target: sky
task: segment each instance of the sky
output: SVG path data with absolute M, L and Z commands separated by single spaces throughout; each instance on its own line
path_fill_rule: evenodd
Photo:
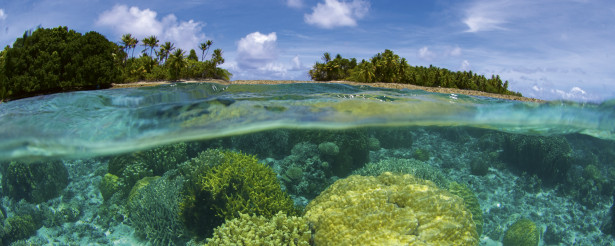
M 110 41 L 118 42 L 123 34 L 130 33 L 140 39 L 155 34 L 161 42 L 169 41 L 186 50 L 195 49 L 200 56 L 198 45 L 208 40 L 213 40 L 212 49 L 221 48 L 226 62 L 221 66 L 233 73 L 232 80 L 250 79 L 309 80 L 308 71 L 315 62 L 320 61 L 323 53 L 339 54 L 347 58 L 368 59 L 388 48 L 408 60 L 410 65 L 419 66 L 433 65 L 455 71 L 467 70 L 488 76 L 495 74 L 510 82 L 509 89 L 520 92 L 525 96 L 549 100 L 602 101 L 615 98 L 615 1 L 607 0 L 379 0 L 223 0 L 182 0 L 168 1 L 146 0 L 0 0 L 0 46 L 10 45 L 27 30 L 43 27 L 48 28 L 63 26 L 82 32 L 95 31 L 105 35 Z

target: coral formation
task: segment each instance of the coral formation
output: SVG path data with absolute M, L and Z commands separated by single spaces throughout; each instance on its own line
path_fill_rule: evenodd
M 321 156 L 322 160 L 330 164 L 330 176 L 345 177 L 353 170 L 361 167 L 368 162 L 369 158 L 370 143 L 369 136 L 366 130 L 362 129 L 354 129 L 352 130 L 335 131 L 311 130 L 300 130 L 291 132 L 290 140 L 294 140 L 293 145 L 303 142 L 308 142 L 314 144 L 319 144 L 329 142 L 333 143 L 339 148 L 338 155 L 325 155 Z
M 416 149 L 413 153 L 412 157 L 415 159 L 419 160 L 424 162 L 429 160 L 430 159 L 430 155 L 428 150 L 424 149 Z
M 308 142 L 302 142 L 295 145 L 292 149 L 290 155 L 278 162 L 279 171 L 282 174 L 280 178 L 288 192 L 295 195 L 303 196 L 309 198 L 314 198 L 329 185 L 332 183 L 330 175 L 331 173 L 328 162 L 322 160 L 319 154 L 321 152 L 316 145 Z M 327 142 L 328 143 L 335 146 L 335 143 Z
M 509 227 L 506 231 L 502 242 L 504 246 L 537 246 L 539 242 L 540 238 L 540 232 L 538 227 L 533 221 L 524 218 L 518 220 Z
M 367 176 L 377 176 L 383 173 L 388 172 L 406 174 L 411 174 L 418 178 L 432 181 L 440 188 L 445 189 L 449 187 L 448 183 L 450 182 L 442 172 L 441 170 L 416 159 L 409 159 L 388 158 L 375 162 L 370 162 L 363 167 L 352 172 L 352 174 Z
M 182 198 L 181 193 L 183 186 L 183 179 L 179 176 L 174 175 L 173 170 L 160 178 L 148 179 L 142 182 L 137 182 L 139 187 L 135 186 L 128 202 L 129 218 L 132 225 L 136 229 L 137 234 L 145 238 L 154 245 L 183 245 L 187 240 L 187 233 L 184 225 L 180 217 L 180 203 Z
M 242 214 L 237 218 L 227 221 L 222 225 L 215 229 L 213 237 L 208 241 L 207 245 L 269 245 L 306 246 L 310 246 L 311 232 L 307 219 L 301 217 L 289 216 L 279 211 L 276 215 L 269 219 L 265 217 L 261 216 Z
M 188 159 L 187 144 L 183 143 L 177 143 L 175 144 L 167 145 L 147 150 L 113 157 L 109 162 L 108 167 L 108 173 L 115 175 L 119 178 L 120 189 L 123 193 L 124 199 L 137 181 L 150 176 L 162 176 L 165 172 L 176 168 Z
M 483 222 L 483 214 L 476 194 L 465 185 L 454 182 L 449 183 L 449 192 L 462 198 L 466 207 L 472 214 L 472 218 L 475 224 L 478 235 L 480 236 L 482 232 Z
M 119 178 L 115 175 L 108 173 L 102 177 L 102 178 L 99 184 L 99 189 L 103 198 L 105 201 L 110 199 L 113 194 L 114 194 L 121 189 L 121 186 Z
M 323 142 L 318 145 L 318 149 L 321 154 L 325 155 L 334 156 L 338 154 L 339 154 L 339 148 L 335 143 L 331 142 Z
M 41 226 L 38 226 L 30 215 L 20 215 L 7 218 L 4 223 L 3 232 L 4 232 L 0 241 L 5 245 L 10 245 L 10 243 L 18 240 L 25 239 L 35 234 L 37 229 Z
M 254 156 L 229 151 L 209 150 L 191 161 L 197 168 L 190 181 L 184 198 L 181 205 L 181 215 L 188 228 L 200 236 L 209 236 L 215 227 L 221 224 L 224 220 L 228 220 L 238 217 L 240 213 L 261 215 L 269 218 L 280 211 L 290 214 L 296 213 L 293 202 L 287 194 L 283 192 L 274 172 L 271 168 L 258 162 Z
M 13 161 L 5 165 L 2 177 L 2 185 L 4 194 L 16 200 L 24 199 L 29 202 L 36 203 L 44 202 L 59 195 L 62 190 L 68 185 L 68 171 L 61 161 L 40 162 L 28 163 Z
M 569 159 L 571 153 L 571 149 L 569 144 L 565 138 L 561 136 L 534 136 L 526 135 L 510 134 L 505 136 L 502 156 L 505 161 L 524 172 L 531 174 L 535 174 L 540 178 L 548 183 L 560 182 L 565 179 L 567 173 L 571 166 Z
M 454 245 L 478 245 L 478 237 L 471 213 L 467 210 L 462 199 L 444 190 L 437 188 L 432 182 L 419 179 L 409 174 L 401 175 L 385 173 L 377 177 L 367 177 L 355 175 L 337 181 L 307 206 L 305 216 L 315 226 L 314 241 L 316 245 L 407 245 L 411 244 Z

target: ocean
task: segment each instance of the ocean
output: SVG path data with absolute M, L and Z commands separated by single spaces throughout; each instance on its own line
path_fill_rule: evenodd
M 332 83 L 260 84 L 175 83 L 170 85 L 61 93 L 0 103 L 1 240 L 5 245 L 231 245 L 400 245 L 615 245 L 612 207 L 615 182 L 615 101 L 588 103 L 557 101 L 538 103 L 402 89 L 391 89 Z

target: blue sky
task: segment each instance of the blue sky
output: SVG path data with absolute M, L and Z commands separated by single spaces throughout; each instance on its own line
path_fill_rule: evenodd
M 123 33 L 131 33 L 139 38 L 155 34 L 162 42 L 170 41 L 182 49 L 197 49 L 198 44 L 209 39 L 214 41 L 213 48 L 222 48 L 226 62 L 223 66 L 234 74 L 233 79 L 277 79 L 308 80 L 307 71 L 326 52 L 360 59 L 368 59 L 384 49 L 390 49 L 408 60 L 411 65 L 433 65 L 453 70 L 468 70 L 485 75 L 498 74 L 510 83 L 510 89 L 531 97 L 546 99 L 563 99 L 579 101 L 599 101 L 615 98 L 615 1 L 571 0 L 437 0 L 433 1 L 353 0 L 277 0 L 241 1 L 185 0 L 165 1 L 145 0 L 127 1 L 105 0 L 3 0 L 0 4 L 0 46 L 9 45 L 26 30 L 39 26 L 48 27 L 66 26 L 81 32 L 94 30 L 117 42 Z

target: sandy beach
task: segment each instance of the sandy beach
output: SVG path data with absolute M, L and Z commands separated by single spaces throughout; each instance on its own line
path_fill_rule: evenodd
M 186 81 L 169 82 L 171 81 L 148 82 L 139 82 L 120 84 L 113 84 L 112 89 L 117 88 L 139 87 L 163 85 L 163 84 L 182 83 L 193 83 L 208 82 L 228 85 L 233 84 L 280 84 L 303 83 L 342 83 L 352 85 L 362 85 L 385 88 L 421 90 L 440 93 L 451 94 L 460 94 L 478 96 L 497 98 L 501 99 L 531 102 L 546 102 L 543 100 L 532 98 L 514 96 L 510 95 L 504 95 L 471 90 L 465 90 L 453 88 L 429 87 L 420 86 L 408 84 L 386 83 L 363 83 L 347 81 L 328 81 L 324 82 L 320 81 L 307 81 L 285 80 L 236 80 L 232 81 L 216 80 L 184 80 Z

